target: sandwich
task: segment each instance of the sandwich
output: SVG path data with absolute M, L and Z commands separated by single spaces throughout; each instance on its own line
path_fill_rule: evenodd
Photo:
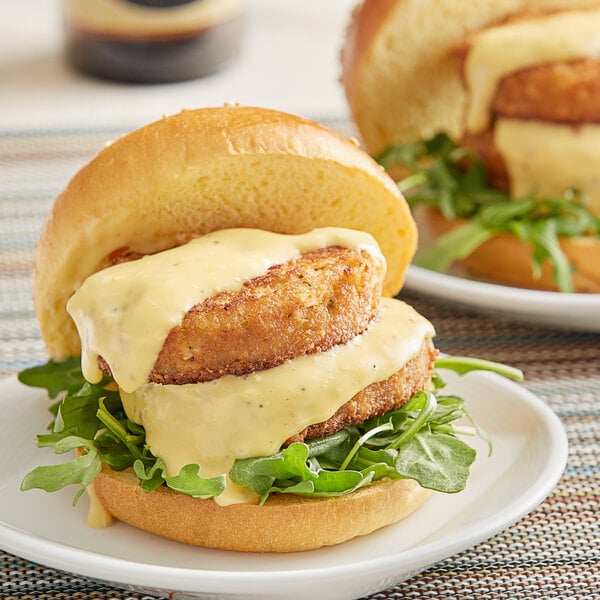
M 21 382 L 45 388 L 53 399 L 51 431 L 38 437 L 38 445 L 74 455 L 70 461 L 37 467 L 23 478 L 22 489 L 57 490 L 73 484 L 90 495 L 92 524 L 107 525 L 113 517 L 136 527 L 184 543 L 229 550 L 261 552 L 299 551 L 340 543 L 402 519 L 418 508 L 433 490 L 451 493 L 464 489 L 475 452 L 459 435 L 470 430 L 457 420 L 468 418 L 462 399 L 444 394 L 437 368 L 446 366 L 462 373 L 479 367 L 519 376 L 516 371 L 457 357 L 438 358 L 432 323 L 396 298 L 416 246 L 416 227 L 406 203 L 388 175 L 356 144 L 311 121 L 271 110 L 232 106 L 185 111 L 140 128 L 106 147 L 74 177 L 55 202 L 41 232 L 34 259 L 34 304 L 50 361 L 20 373 Z
M 354 11 L 342 54 L 344 89 L 364 147 L 390 171 L 426 229 L 433 233 L 435 244 L 418 256 L 416 264 L 444 272 L 457 260 L 477 277 L 508 285 L 564 292 L 600 292 L 600 188 L 597 174 L 600 143 L 600 36 L 600 4 L 596 1 L 519 0 L 514 2 L 443 0 L 435 3 L 400 0 L 365 0 Z

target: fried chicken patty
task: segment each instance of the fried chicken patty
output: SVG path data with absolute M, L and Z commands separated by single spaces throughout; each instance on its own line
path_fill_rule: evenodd
M 431 339 L 426 339 L 423 343 L 419 353 L 407 363 L 404 367 L 387 379 L 370 385 L 363 389 L 347 402 L 330 418 L 323 422 L 312 425 L 287 440 L 284 445 L 333 434 L 352 425 L 357 425 L 371 418 L 383 415 L 404 405 L 414 395 L 426 387 L 434 372 L 434 365 L 438 352 L 434 347 Z
M 227 374 L 241 375 L 274 367 L 298 356 L 325 351 L 338 344 L 343 344 L 367 329 L 372 320 L 377 317 L 385 272 L 385 263 L 367 253 L 338 247 L 330 247 L 307 253 L 296 259 L 272 267 L 263 275 L 247 281 L 239 291 L 219 293 L 189 310 L 180 325 L 171 330 L 156 361 L 148 381 L 164 384 L 184 384 L 210 381 Z M 139 258 L 139 254 L 121 253 L 113 258 L 114 263 Z M 110 368 L 100 358 L 100 366 L 107 374 Z
M 542 64 L 513 73 L 503 78 L 499 84 L 490 107 L 492 118 L 492 128 L 478 134 L 466 133 L 462 141 L 462 145 L 472 150 L 479 156 L 486 167 L 490 184 L 501 189 L 509 189 L 509 176 L 502 156 L 495 147 L 493 131 L 493 119 L 506 118 L 529 120 L 539 120 L 576 126 L 585 123 L 600 123 L 600 59 L 584 59 L 567 62 Z
M 600 122 L 600 59 L 593 58 L 538 65 L 518 71 L 503 78 L 500 83 L 491 106 L 491 112 L 495 116 L 519 119 L 532 119 L 571 124 L 592 123 Z

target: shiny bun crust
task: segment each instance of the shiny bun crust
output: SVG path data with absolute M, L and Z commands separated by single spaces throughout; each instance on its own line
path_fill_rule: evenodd
M 415 510 L 426 500 L 430 493 L 413 481 L 384 479 L 350 494 L 333 498 L 306 499 L 296 496 L 276 495 L 269 498 L 264 506 L 242 504 L 220 507 L 212 500 L 198 500 L 163 487 L 147 495 L 139 486 L 137 476 L 130 470 L 115 473 L 105 465 L 93 484 L 99 499 L 109 512 L 122 521 L 155 534 L 184 543 L 217 549 L 253 552 L 291 552 L 309 550 L 346 541 L 403 519 Z
M 547 260 L 542 265 L 540 278 L 534 278 L 531 263 L 532 247 L 509 234 L 498 234 L 485 242 L 467 258 L 461 262 L 470 272 L 493 282 L 513 286 L 551 291 L 558 291 L 553 276 L 551 265 Z M 563 238 L 560 243 L 562 249 L 574 268 L 573 282 L 576 292 L 600 293 L 600 272 L 598 268 L 600 261 L 600 241 L 590 237 L 575 237 L 573 238 Z M 464 220 L 447 221 L 438 210 L 428 209 L 424 217 L 431 232 L 436 235 L 441 235 L 464 224 Z
M 65 308 L 67 300 L 89 275 L 103 266 L 112 252 L 125 247 L 138 252 L 153 252 L 177 245 L 195 236 L 230 227 L 249 227 L 294 234 L 325 226 L 339 226 L 367 231 L 377 239 L 389 264 L 383 294 L 394 295 L 400 290 L 406 269 L 416 249 L 416 228 L 407 206 L 390 177 L 354 143 L 317 124 L 295 116 L 263 109 L 236 106 L 185 111 L 136 130 L 103 149 L 91 162 L 77 173 L 56 201 L 44 225 L 35 253 L 33 289 L 34 303 L 43 337 L 50 354 L 56 360 L 81 353 L 78 334 Z
M 426 138 L 439 131 L 444 131 L 456 140 L 462 137 L 467 95 L 462 80 L 460 60 L 454 51 L 462 44 L 469 33 L 501 21 L 513 14 L 568 9 L 597 8 L 598 0 L 365 0 L 354 10 L 342 54 L 342 80 L 350 107 L 364 144 L 370 154 L 377 155 L 390 144 Z

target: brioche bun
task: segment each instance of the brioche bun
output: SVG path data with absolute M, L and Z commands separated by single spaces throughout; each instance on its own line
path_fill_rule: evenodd
M 446 0 L 412 2 L 407 0 L 364 0 L 353 13 L 342 52 L 342 81 L 351 110 L 365 147 L 370 154 L 377 155 L 391 144 L 427 138 L 442 130 L 456 140 L 463 138 L 467 93 L 462 80 L 461 61 L 456 51 L 465 41 L 469 33 L 490 26 L 518 13 L 539 13 L 563 9 L 573 10 L 598 7 L 597 0 Z
M 315 123 L 291 115 L 264 109 L 236 106 L 185 111 L 138 129 L 104 148 L 89 164 L 80 170 L 57 199 L 43 227 L 35 253 L 33 287 L 34 304 L 43 337 L 51 357 L 61 359 L 80 353 L 79 336 L 65 308 L 67 301 L 88 276 L 106 264 L 110 254 L 123 248 L 146 253 L 166 249 L 198 235 L 225 228 L 248 227 L 295 234 L 330 225 L 367 231 L 376 238 L 388 262 L 383 294 L 395 295 L 402 287 L 405 271 L 416 249 L 416 227 L 407 206 L 390 177 L 355 144 Z
M 507 234 L 497 234 L 482 244 L 464 260 L 460 261 L 470 272 L 500 284 L 526 288 L 558 292 L 558 288 L 553 278 L 552 267 L 548 260 L 543 262 L 539 279 L 535 278 L 532 266 L 532 247 L 514 236 Z M 576 292 L 587 293 L 600 293 L 600 272 L 598 268 L 600 261 L 600 242 L 590 237 L 560 238 L 561 249 L 575 269 L 573 273 L 573 284 Z M 465 224 L 466 220 L 456 219 L 449 221 L 436 209 L 426 209 L 421 213 L 433 235 L 442 235 Z
M 290 552 L 310 550 L 343 542 L 401 520 L 419 507 L 431 494 L 412 480 L 399 480 L 383 479 L 347 495 L 331 498 L 312 499 L 282 494 L 271 495 L 263 506 L 248 504 L 236 504 L 223 507 L 210 500 L 193 499 L 163 486 L 148 495 L 140 488 L 137 477 L 130 469 L 120 472 L 113 471 L 104 465 L 94 484 L 98 497 L 107 510 L 119 520 L 149 532 L 184 543 L 218 549 L 251 552 Z

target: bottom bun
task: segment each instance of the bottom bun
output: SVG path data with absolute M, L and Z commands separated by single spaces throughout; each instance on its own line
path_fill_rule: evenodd
M 412 480 L 400 480 L 384 479 L 350 494 L 333 498 L 308 499 L 290 495 L 271 495 L 264 505 L 238 504 L 222 507 L 211 500 L 194 499 L 165 487 L 148 494 L 142 490 L 131 468 L 118 473 L 105 466 L 94 482 L 97 496 L 108 511 L 119 520 L 157 535 L 192 545 L 228 550 L 251 552 L 289 552 L 309 550 L 343 542 L 401 520 L 415 510 L 426 500 L 430 493 Z
M 554 281 L 552 267 L 548 260 L 543 262 L 540 277 L 535 279 L 532 264 L 532 246 L 509 234 L 498 234 L 487 240 L 468 257 L 460 262 L 468 271 L 475 275 L 497 283 L 519 287 L 552 291 L 559 291 Z M 600 293 L 600 239 L 592 237 L 560 238 L 560 246 L 573 267 L 573 283 L 576 291 L 586 293 Z M 458 219 L 449 221 L 436 209 L 426 209 L 423 216 L 430 231 L 437 237 L 465 224 L 464 220 Z

